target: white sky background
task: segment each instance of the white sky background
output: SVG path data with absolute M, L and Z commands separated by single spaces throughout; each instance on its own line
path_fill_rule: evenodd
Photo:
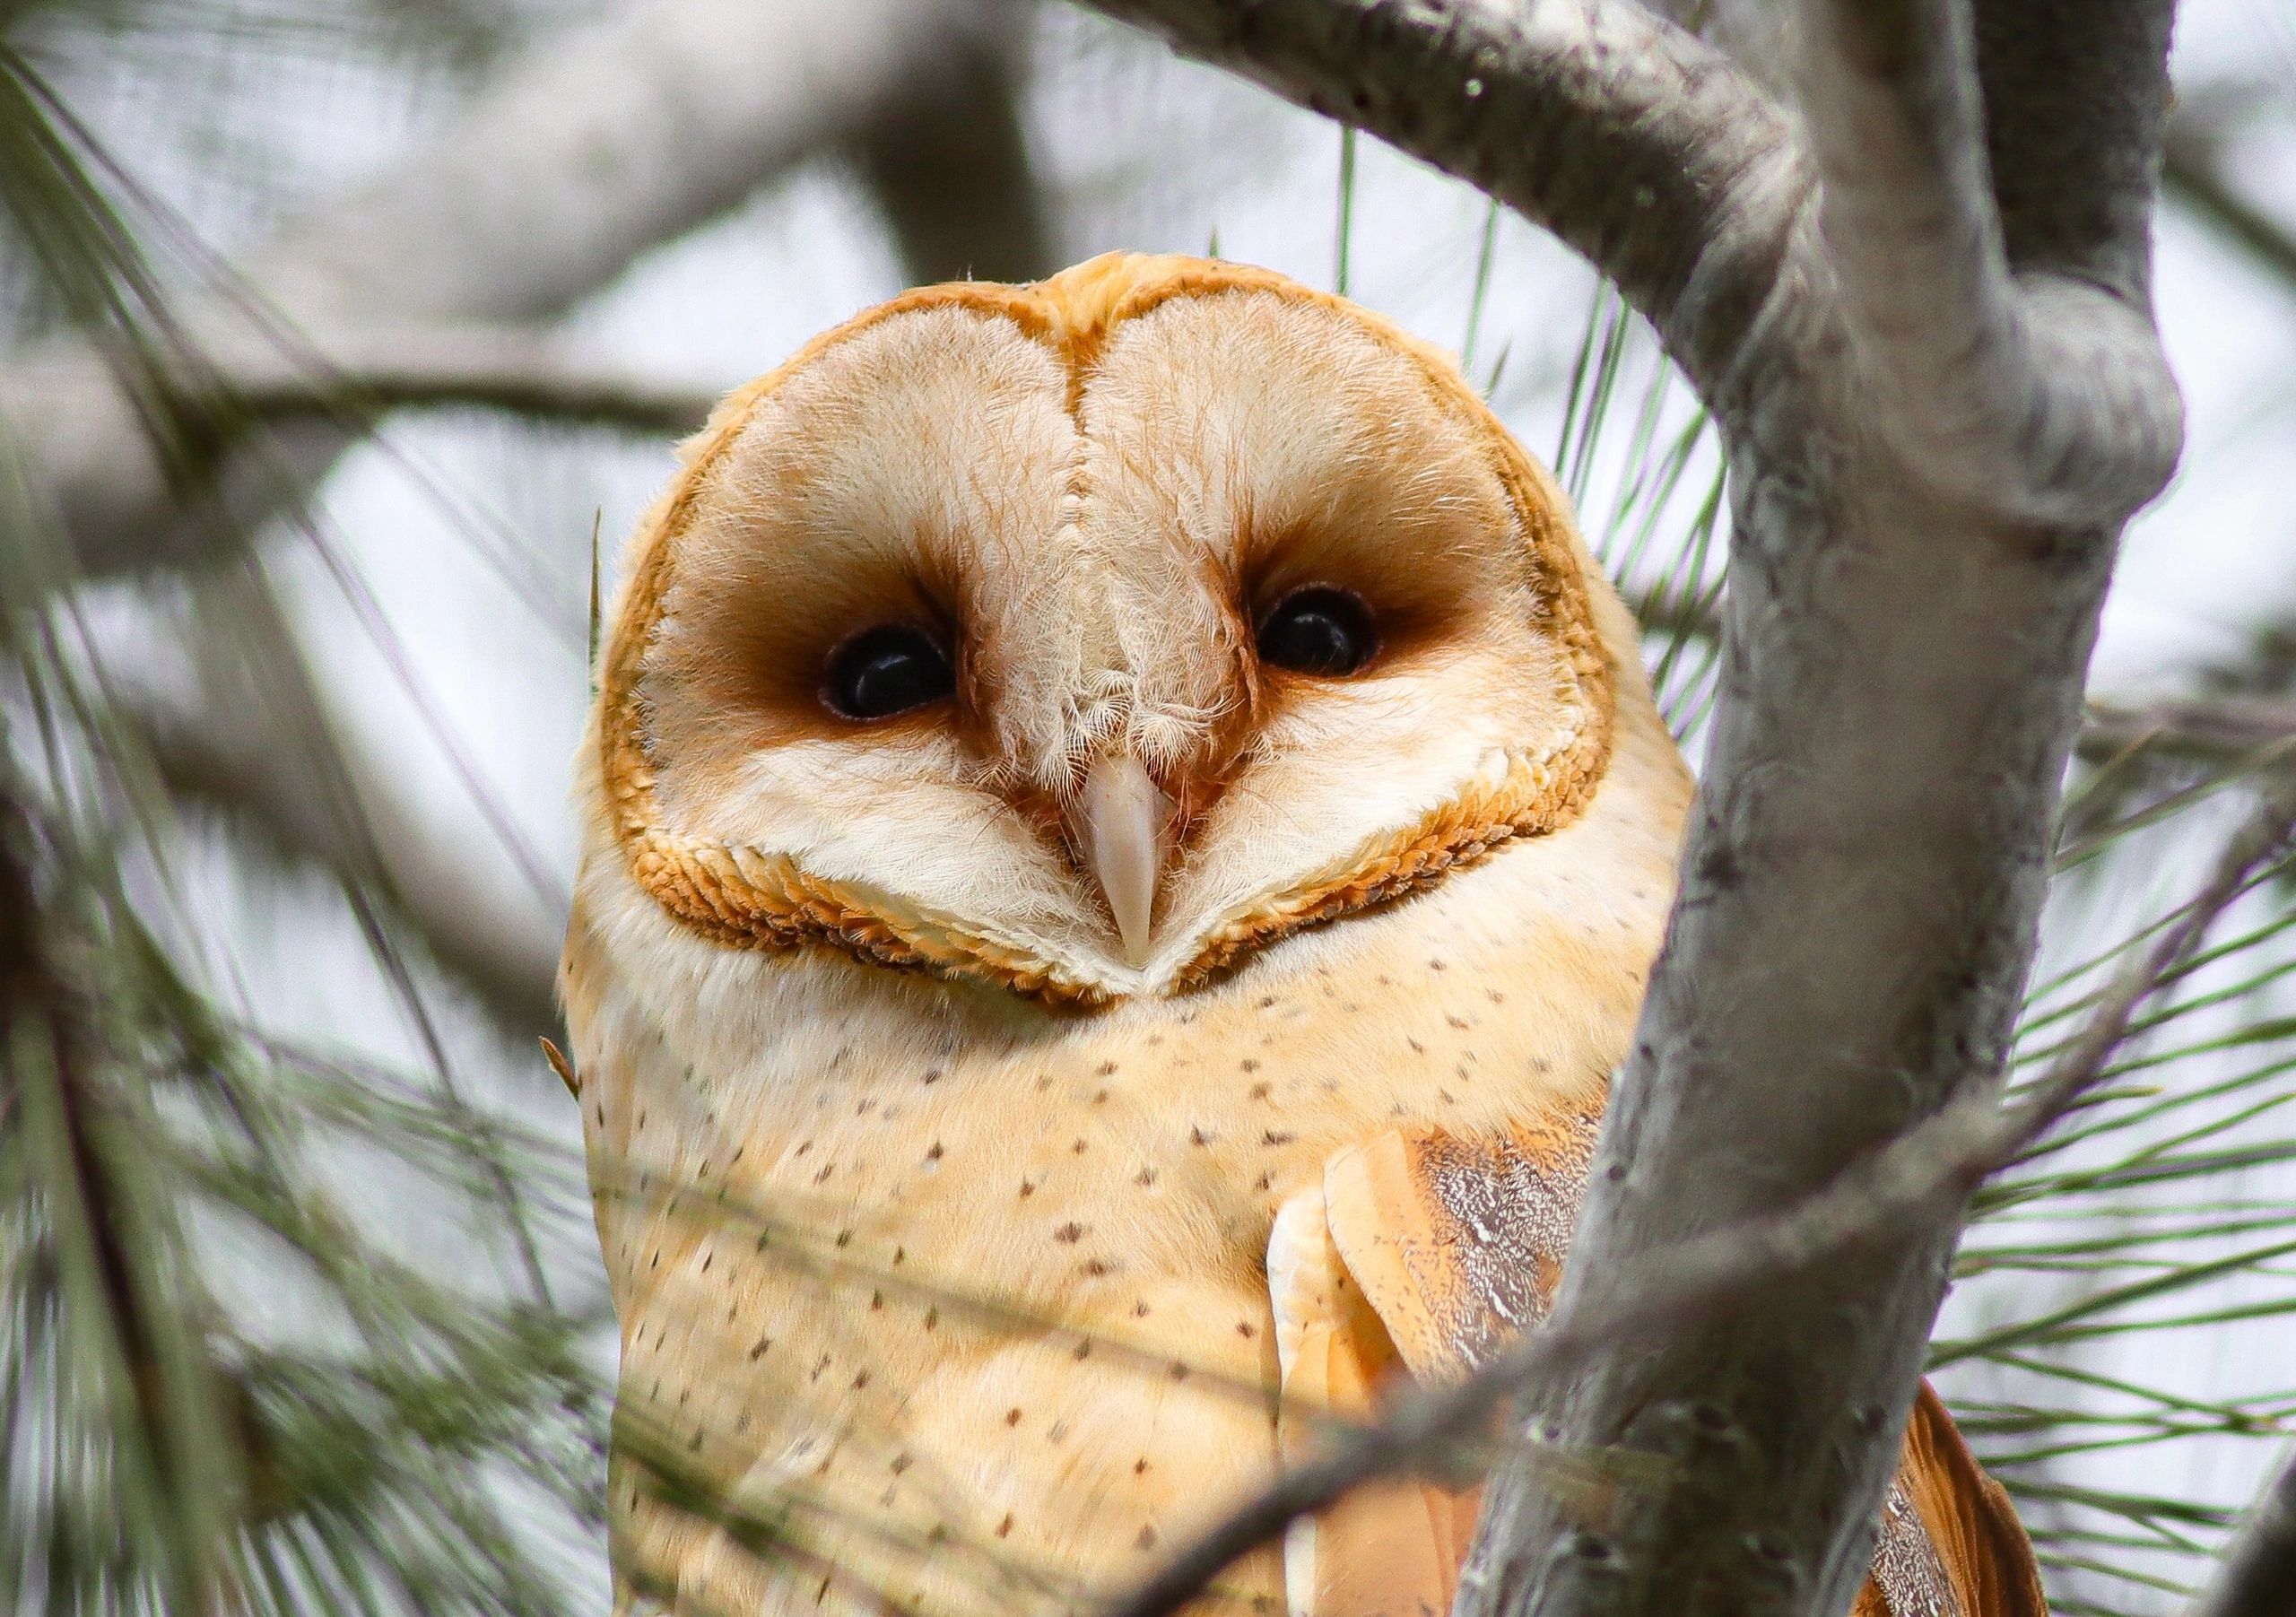
M 491 848 L 494 835 L 393 665 L 404 666 L 491 793 L 562 887 L 575 843 L 564 787 L 587 699 L 583 653 L 589 534 L 600 523 L 609 560 L 671 466 L 669 449 L 604 432 L 528 429 L 472 413 L 404 417 L 339 467 L 322 492 L 325 523 L 387 622 L 387 653 L 295 531 L 271 535 L 271 553 L 337 716 L 374 742 L 427 809 L 432 836 Z M 2129 697 L 2182 689 L 2195 665 L 2238 658 L 2257 628 L 2296 614 L 2296 287 L 2265 277 L 2196 223 L 2170 212 L 2159 226 L 2158 302 L 2189 412 L 2190 440 L 2178 482 L 2132 529 L 2096 657 L 2095 691 Z M 1333 126 L 1098 22 L 1053 7 L 1038 30 L 1029 132 L 1066 259 L 1118 248 L 1222 252 L 1326 287 L 1334 283 L 1338 136 Z M 387 67 L 346 65 L 324 40 L 303 49 L 212 39 L 187 64 L 152 54 L 75 65 L 64 80 L 135 173 L 193 222 L 223 260 L 261 239 L 274 218 L 371 172 L 453 110 L 453 87 Z M 900 290 L 900 268 L 863 189 L 834 161 L 810 164 L 727 220 L 652 255 L 568 323 L 570 342 L 617 365 L 718 389 L 771 368 L 809 335 Z M 420 1065 L 420 1048 L 378 982 L 368 949 L 328 889 L 246 871 L 216 843 L 195 859 L 226 968 L 271 1019 L 318 1039 Z M 1485 205 L 1480 196 L 1365 140 L 1361 146 L 1349 292 L 1447 348 L 1463 341 Z M 1584 326 L 1592 276 L 1550 239 L 1506 216 L 1474 370 L 1509 356 L 1493 402 L 1535 454 L 1553 453 L 1564 374 Z M 2296 222 L 2296 150 L 2285 87 L 2296 82 L 2296 13 L 2262 0 L 2187 0 L 2179 43 L 2180 83 L 2234 79 L 2283 87 L 2274 115 L 2234 152 L 2242 181 Z M 2149 1378 L 2207 1390 L 2266 1376 L 2283 1319 L 2246 1332 L 2137 1339 L 2125 1350 Z M 2102 1480 L 2230 1501 L 2246 1498 L 2268 1445 L 2143 1450 L 2135 1460 L 2083 1462 Z M 525 1120 L 578 1142 L 574 1108 L 538 1059 L 500 1047 L 441 989 L 464 1059 Z M 503 856 L 487 856 L 472 902 L 509 907 L 554 937 L 562 919 Z M 2140 894 L 2109 891 L 2051 940 L 2126 925 Z M 410 1247 L 442 1251 L 461 1239 L 449 1223 L 401 1205 L 392 1214 Z M 544 590 L 513 588 L 482 556 L 519 552 Z M 561 1260 L 569 1282 L 588 1284 L 596 1267 L 578 1224 Z M 1999 1302 L 1956 1298 L 1942 1331 L 1954 1334 Z M 2164 860 L 2163 897 L 2205 848 Z

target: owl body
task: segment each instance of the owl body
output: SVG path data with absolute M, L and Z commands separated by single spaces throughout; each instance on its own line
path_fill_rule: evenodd
M 1474 875 L 1349 925 L 1296 934 L 1197 992 L 1081 1013 L 822 954 L 725 958 L 669 921 L 610 864 L 586 890 L 570 972 L 593 1152 L 648 1179 L 601 1194 L 601 1225 L 626 1331 L 622 1408 L 718 1475 L 751 1473 L 761 1505 L 801 1488 L 822 1496 L 822 1518 L 798 1525 L 837 1595 L 925 1593 L 925 1610 L 990 1608 L 1013 1598 L 988 1565 L 1016 1560 L 1099 1594 L 1141 1570 L 1273 1474 L 1276 1344 L 1265 1261 L 1274 1213 L 1346 1143 L 1406 1123 L 1483 1134 L 1532 1118 L 1583 1128 L 1625 1040 L 1671 885 L 1673 827 L 1597 804 L 1569 830 L 1489 856 Z M 726 1610 L 812 1609 L 819 1581 L 796 1581 L 696 1525 L 689 1585 L 742 1590 Z M 891 1515 L 926 1542 L 938 1532 L 999 1552 L 961 1569 L 872 1536 Z M 1681 792 L 1678 768 L 1662 735 L 1628 739 L 1640 792 Z M 1235 1581 L 1280 1600 L 1281 1573 L 1267 1557 Z
M 578 778 L 586 842 L 561 980 L 622 1351 L 611 1504 L 619 1604 L 628 1611 L 1082 1611 L 1122 1589 L 1403 1374 L 1446 1375 L 1537 1317 L 1559 1266 L 1611 1068 L 1622 1056 L 1665 914 L 1689 779 L 1641 675 L 1635 628 L 1571 534 L 1558 493 L 1442 360 L 1367 313 L 1261 271 L 1192 260 L 1110 256 L 1035 286 L 930 288 L 865 314 L 726 401 L 635 542 Z M 1407 1483 L 1353 1500 L 1312 1533 L 1231 1568 L 1212 1603 L 1353 1617 L 1441 1604 L 1469 1515 Z

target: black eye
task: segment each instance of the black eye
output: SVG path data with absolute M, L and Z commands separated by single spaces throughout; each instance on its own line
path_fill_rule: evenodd
M 951 696 L 954 689 L 954 675 L 949 659 L 934 639 L 918 629 L 902 625 L 881 625 L 848 638 L 831 653 L 824 673 L 823 699 L 831 709 L 846 718 L 866 720 L 894 716 Z
M 1370 611 L 1364 602 L 1351 592 L 1327 586 L 1309 586 L 1285 596 L 1263 620 L 1257 630 L 1257 650 L 1263 662 L 1296 672 L 1322 675 L 1342 675 L 1356 673 L 1368 664 L 1377 650 L 1377 638 Z

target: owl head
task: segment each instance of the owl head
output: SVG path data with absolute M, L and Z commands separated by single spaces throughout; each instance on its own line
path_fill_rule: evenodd
M 1446 360 L 1366 310 L 1267 272 L 1218 261 L 1115 255 L 1029 286 L 960 283 L 912 291 L 831 331 L 720 406 L 636 538 L 606 650 L 591 739 L 597 821 L 638 885 L 678 923 L 735 949 L 823 951 L 1084 1006 L 1178 993 L 1297 930 L 1380 905 L 1581 814 L 1605 775 L 1621 721 L 1657 731 L 1629 618 L 1589 565 L 1556 490 Z

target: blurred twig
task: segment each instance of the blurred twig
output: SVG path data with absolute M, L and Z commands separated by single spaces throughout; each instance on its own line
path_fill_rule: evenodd
M 191 578 L 192 640 L 203 674 L 194 701 L 144 694 L 136 716 L 163 782 L 182 797 L 221 810 L 277 854 L 319 866 L 349 890 L 366 893 L 411 928 L 438 964 L 470 988 L 505 1030 L 526 1036 L 557 1027 L 553 985 L 561 921 L 504 876 L 500 854 L 484 837 L 448 833 L 412 792 L 405 769 L 377 752 L 373 738 L 341 726 L 318 708 L 314 675 L 284 629 L 212 574 Z
M 534 326 L 468 325 L 340 332 L 330 335 L 326 348 L 298 355 L 264 350 L 227 361 L 213 355 L 166 378 L 188 404 L 204 414 L 263 421 L 310 417 L 358 427 L 395 408 L 467 404 L 544 420 L 622 428 L 641 433 L 683 435 L 699 429 L 718 400 L 720 389 L 679 385 L 569 357 L 548 332 Z
M 2296 288 L 2296 234 L 2233 183 L 2224 159 L 2226 132 L 2222 118 L 2188 109 L 2170 121 L 2163 157 L 2163 187 L 2166 193 L 2247 252 L 2260 265 L 2290 288 Z

